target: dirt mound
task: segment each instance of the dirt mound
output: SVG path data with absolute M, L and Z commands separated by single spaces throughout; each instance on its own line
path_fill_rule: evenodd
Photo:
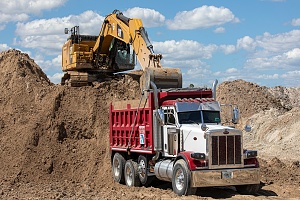
M 82 87 L 78 88 L 56 85 L 52 84 L 43 72 L 28 55 L 16 50 L 9 50 L 0 54 L 0 70 L 2 74 L 0 82 L 0 199 L 26 199 L 35 198 L 58 199 L 99 199 L 99 195 L 103 199 L 164 199 L 179 198 L 171 190 L 171 185 L 158 183 L 152 187 L 131 188 L 112 182 L 109 151 L 109 106 L 112 101 L 136 99 L 140 97 L 140 90 L 138 81 L 134 74 L 128 75 L 121 75 L 112 81 L 99 83 L 94 83 L 94 87 Z M 274 108 L 279 112 L 287 110 L 285 105 L 283 105 L 270 94 L 267 89 L 254 84 L 239 80 L 221 84 L 218 88 L 218 98 L 224 103 L 234 102 L 238 104 L 242 114 L 249 118 L 259 110 L 267 111 Z M 289 173 L 283 173 L 279 169 L 285 172 L 291 170 L 290 165 L 280 165 L 281 160 L 271 163 L 262 160 L 262 168 L 265 182 L 270 185 L 274 182 L 280 182 L 288 180 Z M 212 189 L 207 191 L 198 191 L 197 195 L 204 196 L 202 199 L 240 197 L 232 190 L 224 190 L 220 191 Z M 260 133 L 256 132 L 246 141 L 251 145 L 251 141 L 260 140 Z M 291 116 L 299 117 L 299 112 L 291 110 Z M 293 167 L 299 171 L 299 166 L 295 160 Z M 276 178 L 278 171 L 283 174 L 280 178 Z M 191 196 L 186 199 L 199 199 L 202 197 L 195 197 Z M 290 120 L 289 126 L 298 122 Z M 253 117 L 253 123 L 256 118 L 261 118 L 262 116 Z M 299 181 L 299 177 L 294 177 L 294 181 Z M 272 169 L 279 163 L 279 168 Z M 284 120 L 283 116 L 279 121 Z M 267 127 L 271 132 L 271 127 Z
M 269 91 L 275 98 L 280 100 L 281 104 L 285 107 L 289 109 L 291 109 L 294 107 L 300 107 L 300 96 L 299 98 L 300 91 L 300 87 L 292 87 L 288 88 L 280 86 L 276 86 L 276 87 L 267 89 L 269 90 Z
M 262 182 L 263 182 L 267 184 L 272 184 L 275 182 L 280 182 L 293 185 L 298 186 L 300 185 L 300 165 L 299 161 L 285 162 L 284 162 L 277 157 L 273 157 L 272 159 L 268 160 L 266 160 L 260 159 L 260 164 L 262 176 Z
M 51 84 L 47 77 L 28 55 L 14 50 L 1 53 L 0 69 L 3 75 L 0 81 L 1 92 L 0 96 L 1 102 L 0 135 L 0 164 L 2 180 L 10 182 L 52 180 L 69 180 L 76 181 L 97 180 L 101 176 L 106 177 L 110 169 L 108 155 L 108 149 L 109 119 L 108 110 L 110 102 L 117 100 L 124 100 L 139 97 L 139 83 L 129 76 L 124 75 L 108 83 L 104 82 L 95 87 L 70 88 Z M 101 171 L 106 173 L 99 173 Z
M 298 141 L 300 140 L 299 128 L 300 126 L 300 107 L 296 107 L 291 110 L 287 112 L 283 113 L 275 109 L 273 109 L 266 111 L 262 111 L 254 115 L 249 118 L 250 125 L 252 126 L 252 131 L 244 134 L 245 143 L 247 147 L 251 148 L 258 149 L 262 157 L 267 157 L 271 158 L 276 156 L 282 159 L 287 160 L 299 160 L 300 154 Z
M 276 109 L 285 111 L 288 109 L 280 103 L 280 100 L 276 98 L 269 92 L 268 88 L 259 86 L 259 85 L 241 80 L 237 80 L 235 81 L 230 81 L 224 82 L 217 87 L 217 98 L 221 103 L 226 104 L 231 104 L 229 103 L 237 104 L 240 110 L 241 116 L 245 118 L 253 115 L 262 110 L 268 110 L 272 108 L 276 108 Z
M 299 88 L 292 88 L 278 87 L 272 88 L 262 87 L 256 84 L 240 80 L 225 82 L 219 85 L 217 89 L 217 98 L 222 103 L 233 103 L 238 105 L 241 115 L 241 119 L 237 127 L 241 129 L 247 124 L 251 125 L 252 131 L 248 133 L 244 132 L 245 148 L 259 149 L 259 155 L 264 158 L 271 158 L 277 156 L 283 159 L 291 159 L 295 160 L 299 159 L 300 153 L 298 149 L 298 145 L 296 141 L 300 140 L 299 129 L 300 123 L 299 119 L 300 115 L 299 102 L 300 91 Z
M 33 87 L 44 85 L 51 85 L 50 81 L 46 75 L 36 63 L 28 55 L 17 50 L 9 50 L 0 53 L 0 67 L 2 78 L 1 76 L 0 82 L 1 86 L 15 90 L 20 88 L 25 81 L 25 88 L 25 89 L 30 90 L 31 84 L 34 84 Z M 22 90 L 24 87 L 21 87 Z

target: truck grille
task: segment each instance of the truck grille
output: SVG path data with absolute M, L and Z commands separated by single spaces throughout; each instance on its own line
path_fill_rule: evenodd
M 241 140 L 241 135 L 230 135 L 226 136 L 212 136 L 211 151 L 211 163 L 214 168 L 219 167 L 224 167 L 224 165 L 241 165 L 242 163 Z

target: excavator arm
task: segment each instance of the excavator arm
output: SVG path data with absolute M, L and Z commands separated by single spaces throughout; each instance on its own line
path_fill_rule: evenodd
M 147 33 L 143 26 L 142 20 L 133 18 L 133 19 L 125 17 L 122 12 L 116 10 L 106 17 L 102 26 L 99 36 L 92 51 L 97 52 L 96 58 L 98 54 L 108 53 L 109 49 L 109 45 L 115 40 L 120 41 L 131 46 L 135 53 L 144 73 L 141 78 L 141 85 L 142 89 L 148 89 L 150 86 L 150 81 L 152 81 L 156 84 L 158 88 L 182 88 L 182 76 L 181 72 L 179 68 L 163 68 L 160 62 L 162 58 L 162 54 L 155 54 Z

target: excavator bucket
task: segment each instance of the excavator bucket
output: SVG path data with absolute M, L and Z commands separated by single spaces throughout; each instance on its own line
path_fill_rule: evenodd
M 182 74 L 180 69 L 178 68 L 145 68 L 143 74 L 140 79 L 140 83 L 141 87 L 142 90 L 146 90 L 150 88 L 150 81 L 154 82 L 156 84 L 157 88 L 163 89 L 172 88 L 182 88 Z

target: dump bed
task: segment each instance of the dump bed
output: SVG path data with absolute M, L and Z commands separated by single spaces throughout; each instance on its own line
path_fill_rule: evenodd
M 112 103 L 110 107 L 110 144 L 111 150 L 116 151 L 126 151 L 130 149 L 131 153 L 136 151 L 141 152 L 148 154 L 154 154 L 153 139 L 153 132 L 152 123 L 153 125 L 152 117 L 154 108 L 151 102 L 144 100 L 142 101 L 139 109 L 137 109 L 140 101 L 138 100 L 132 100 L 134 101 L 118 102 Z
M 155 110 L 154 100 L 154 96 L 153 92 L 148 92 L 148 99 L 115 102 L 111 103 L 110 108 L 110 147 L 112 151 L 126 151 L 143 153 L 148 154 L 154 154 L 153 127 L 153 110 Z M 201 90 L 185 91 L 170 91 L 158 92 L 157 96 L 158 102 L 158 106 L 172 105 L 176 99 L 181 98 L 181 99 L 198 98 L 212 98 L 212 90 L 205 90 Z

